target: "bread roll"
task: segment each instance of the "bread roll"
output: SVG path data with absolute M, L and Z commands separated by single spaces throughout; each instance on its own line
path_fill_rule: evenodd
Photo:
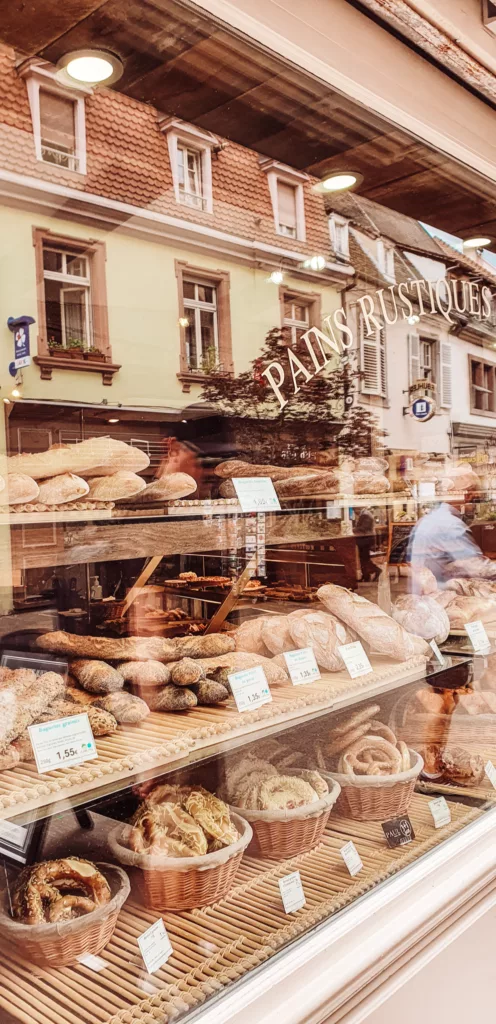
M 407 594 L 399 597 L 392 609 L 393 618 L 411 633 L 421 636 L 428 641 L 434 639 L 439 643 L 445 642 L 450 630 L 450 620 L 447 612 L 434 598 L 424 595 Z
M 150 459 L 148 455 L 139 448 L 125 443 L 124 447 L 116 450 L 113 456 L 105 464 L 91 469 L 91 477 L 112 475 L 122 471 L 138 474 L 144 471 L 150 465 Z
M 370 646 L 371 652 L 383 655 L 401 661 L 420 655 L 429 656 L 429 645 L 421 638 L 409 633 L 376 605 L 359 595 L 352 593 L 343 588 L 330 583 L 319 588 L 317 595 L 328 610 L 342 621 Z
M 233 483 L 231 479 L 225 479 L 220 483 L 219 490 L 219 496 L 226 498 L 237 498 L 237 493 Z
M 319 666 L 330 671 L 338 671 L 344 667 L 344 662 L 338 648 L 355 640 L 355 635 L 350 631 L 333 615 L 323 611 L 309 611 L 307 615 L 294 618 L 289 623 L 290 634 L 296 646 L 301 649 L 309 647 L 313 649 L 316 660 Z
M 94 468 L 108 466 L 108 471 L 112 471 L 115 459 L 124 452 L 128 452 L 129 446 L 123 442 L 107 437 L 97 437 L 88 439 L 79 443 L 70 445 L 56 445 L 44 452 L 38 453 L 25 453 L 8 458 L 8 466 L 9 472 L 23 473 L 37 480 L 51 477 L 67 473 L 88 473 Z
M 89 489 L 88 498 L 91 500 L 97 500 L 101 501 L 125 499 L 133 496 L 141 492 L 146 488 L 146 484 L 144 480 L 133 472 L 119 470 L 111 475 L 105 476 L 92 477 L 88 479 Z
M 161 711 L 184 711 L 196 706 L 198 702 L 196 695 L 192 690 L 186 687 L 177 687 L 172 684 L 169 684 L 156 691 L 151 701 L 151 709 L 156 712 Z
M 123 677 L 125 681 L 138 688 L 143 687 L 161 686 L 171 682 L 171 667 L 155 660 L 139 661 L 121 662 L 117 664 L 117 669 Z
M 111 714 L 116 719 L 117 723 L 134 724 L 143 720 L 150 714 L 150 709 L 147 703 L 139 697 L 135 696 L 124 691 L 110 693 L 96 701 L 93 706 Z
M 139 500 L 145 502 L 155 502 L 178 499 L 185 497 L 195 492 L 197 488 L 197 484 L 194 478 L 185 473 L 179 472 L 165 474 L 156 480 L 147 485 L 140 495 Z
M 185 657 L 172 665 L 171 676 L 171 680 L 175 685 L 184 686 L 189 686 L 198 683 L 205 675 L 203 668 L 199 662 L 187 657 Z
M 221 683 L 211 679 L 201 679 L 198 684 L 193 686 L 192 690 L 196 696 L 199 705 L 209 705 L 223 702 L 229 699 L 229 689 Z
M 101 694 L 107 694 L 122 689 L 124 685 L 124 681 L 123 676 L 104 661 L 78 659 L 70 662 L 70 670 L 77 680 L 82 688 L 92 693 Z
M 89 490 L 89 486 L 87 482 L 80 477 L 70 472 L 50 478 L 46 478 L 39 484 L 39 496 L 38 500 L 48 505 L 61 504 L 76 500 L 88 494 Z
M 19 504 L 33 501 L 38 498 L 39 492 L 39 487 L 35 480 L 26 474 L 17 472 L 10 472 L 7 478 L 7 491 L 6 500 L 10 504 Z

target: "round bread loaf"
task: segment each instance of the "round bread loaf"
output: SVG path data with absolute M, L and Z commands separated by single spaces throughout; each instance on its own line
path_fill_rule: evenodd
M 104 475 L 88 478 L 89 490 L 88 496 L 90 500 L 97 500 L 101 501 L 125 499 L 140 493 L 146 488 L 146 484 L 144 480 L 133 472 L 120 470 L 110 475 Z
M 66 473 L 50 478 L 46 478 L 40 483 L 38 501 L 50 505 L 62 504 L 70 501 L 74 501 L 88 494 L 89 490 L 89 485 L 83 478 L 71 473 Z
M 7 483 L 7 499 L 9 504 L 17 504 L 30 502 L 38 498 L 39 492 L 39 487 L 35 480 L 26 474 L 17 472 L 12 472 L 8 474 Z
M 165 474 L 156 480 L 147 485 L 140 495 L 140 501 L 149 502 L 156 502 L 183 498 L 195 492 L 197 488 L 197 484 L 193 477 L 185 473 L 178 472 Z
M 182 686 L 188 686 L 197 683 L 205 674 L 201 664 L 196 660 L 186 657 L 173 664 L 171 672 L 171 680 L 175 685 Z

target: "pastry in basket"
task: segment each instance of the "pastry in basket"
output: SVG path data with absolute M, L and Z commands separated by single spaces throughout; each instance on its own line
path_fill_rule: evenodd
M 14 885 L 12 895 L 12 916 L 23 923 L 33 925 L 73 920 L 88 913 L 109 902 L 111 895 L 110 888 L 104 876 L 92 862 L 78 857 L 66 857 L 37 864 L 25 868 L 18 877 Z
M 209 838 L 217 841 L 223 846 L 229 846 L 239 838 L 238 832 L 230 819 L 229 809 L 224 802 L 201 787 L 193 788 L 185 800 L 185 808 L 198 823 Z
M 278 775 L 267 779 L 262 782 L 259 789 L 258 799 L 259 807 L 264 810 L 279 809 L 291 809 L 315 802 L 319 798 L 314 788 L 302 778 L 295 776 Z
M 375 717 L 380 710 L 379 705 L 371 704 L 339 720 L 333 728 L 331 739 L 325 743 L 320 742 L 316 749 L 318 764 L 347 775 L 391 775 L 406 771 L 410 768 L 410 753 L 405 743 L 397 738 L 395 734 L 390 728 Z
M 249 755 L 236 764 L 233 760 L 227 767 L 224 789 L 226 797 L 232 805 L 249 810 L 291 809 L 320 800 L 329 791 L 327 783 L 318 772 L 301 770 L 291 774 L 289 770 L 280 771 L 272 762 Z
M 240 837 L 230 818 L 229 808 L 224 802 L 200 786 L 160 783 L 151 790 L 131 821 L 132 827 L 129 838 L 129 845 L 135 852 L 158 853 L 171 857 L 200 856 L 235 843 Z

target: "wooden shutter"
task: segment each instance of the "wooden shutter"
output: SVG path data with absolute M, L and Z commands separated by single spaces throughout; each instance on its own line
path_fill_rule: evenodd
M 75 153 L 75 106 L 74 101 L 42 89 L 39 94 L 40 110 L 41 134 L 42 142 L 46 145 L 73 154 Z
M 360 338 L 361 370 L 363 375 L 361 383 L 361 390 L 363 394 L 377 395 L 381 395 L 381 358 L 379 338 L 377 332 L 375 332 L 367 338 L 365 330 L 365 321 L 364 317 L 360 316 L 359 324 Z
M 296 231 L 296 191 L 295 187 L 284 182 L 278 181 L 278 213 L 279 223 Z
M 452 405 L 452 347 L 450 342 L 440 341 L 440 376 L 439 385 L 440 403 L 443 408 L 450 408 Z
M 386 334 L 385 327 L 382 327 L 379 333 L 379 346 L 380 368 L 380 393 L 383 397 L 387 398 L 387 364 L 386 341 Z
M 420 346 L 419 335 L 415 333 L 410 333 L 408 336 L 408 348 L 409 370 L 409 385 L 411 386 L 413 382 L 419 379 L 420 373 Z

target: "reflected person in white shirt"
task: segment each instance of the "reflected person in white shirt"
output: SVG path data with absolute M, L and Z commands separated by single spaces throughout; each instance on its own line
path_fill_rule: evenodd
M 485 557 L 475 541 L 456 504 L 442 502 L 417 522 L 410 536 L 407 561 L 410 562 L 414 575 L 416 570 L 425 567 L 432 571 L 440 588 L 452 577 L 496 579 L 496 563 Z

